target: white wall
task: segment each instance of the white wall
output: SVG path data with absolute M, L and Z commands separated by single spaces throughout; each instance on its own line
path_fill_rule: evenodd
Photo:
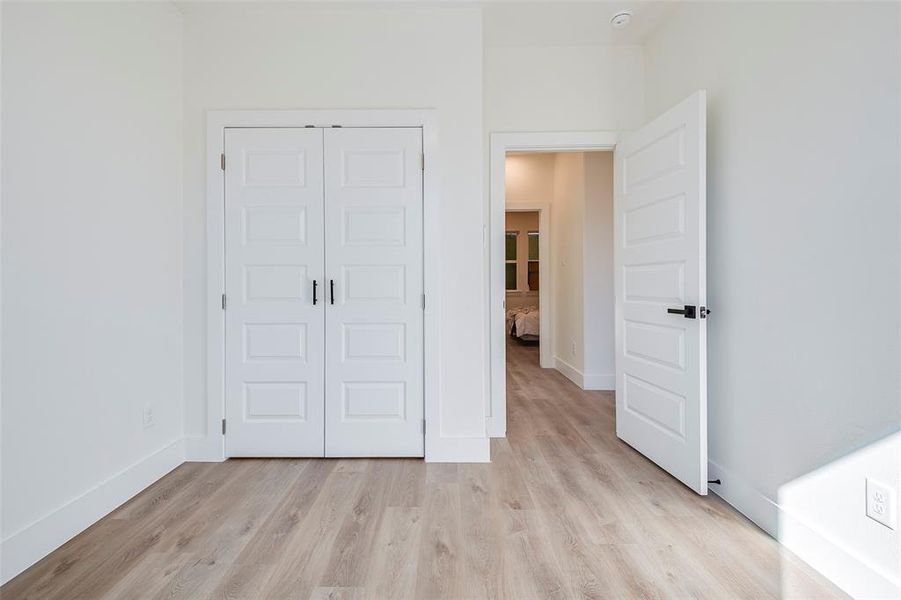
M 585 205 L 585 183 L 584 158 L 582 153 L 560 153 L 555 155 L 554 197 L 551 206 L 551 259 L 553 263 L 553 299 L 554 355 L 558 368 L 573 370 L 584 373 L 583 283 L 583 228 Z
M 205 356 L 204 161 L 205 111 L 212 109 L 392 108 L 435 108 L 438 112 L 440 157 L 433 164 L 440 164 L 441 219 L 442 223 L 441 257 L 440 432 L 450 448 L 471 442 L 472 452 L 486 458 L 488 449 L 485 426 L 486 337 L 484 296 L 482 164 L 481 146 L 482 74 L 481 19 L 478 8 L 367 8 L 363 7 L 309 8 L 286 5 L 248 5 L 219 3 L 185 6 L 185 103 L 185 363 L 186 429 L 189 436 L 218 436 L 218 432 L 206 426 Z
M 521 154 L 508 154 L 505 161 L 505 200 L 507 205 L 516 204 L 549 203 L 553 200 L 554 188 L 555 153 L 523 153 Z
M 645 14 L 645 19 L 636 19 L 637 28 L 628 32 L 615 32 L 605 25 L 611 9 L 603 3 L 499 3 L 484 5 L 484 118 L 486 132 L 604 130 L 630 129 L 640 124 L 643 117 L 643 67 L 642 48 L 637 44 L 643 33 L 640 29 L 653 26 L 669 10 L 662 6 L 637 6 L 632 9 Z
M 485 106 L 485 126 L 487 132 L 606 130 L 631 129 L 640 124 L 643 113 L 642 90 L 642 52 L 640 47 L 622 46 L 493 46 L 486 40 L 484 64 Z
M 583 298 L 584 388 L 589 389 L 613 390 L 615 386 L 615 352 L 613 246 L 613 152 L 587 152 L 583 154 L 585 178 L 585 203 L 583 229 Z
M 646 58 L 648 116 L 654 116 L 700 87 L 709 90 L 708 183 L 709 301 L 713 310 L 709 325 L 709 447 L 712 476 L 724 479 L 717 491 L 849 592 L 864 597 L 889 595 L 901 581 L 901 536 L 866 517 L 864 477 L 881 479 L 901 492 L 901 435 L 901 399 L 899 385 L 899 152 L 899 5 L 895 3 L 711 3 L 685 5 L 647 41 Z
M 555 154 L 554 198 L 551 207 L 552 249 L 553 271 L 555 364 L 560 371 L 584 389 L 612 390 L 615 386 L 614 350 L 613 234 L 613 161 L 611 152 L 573 152 Z
M 181 462 L 182 413 L 181 56 L 180 17 L 169 4 L 87 5 L 33 3 L 2 3 L 2 319 L 4 327 L 2 339 L 2 581 L 9 578 Z M 143 406 L 151 405 L 156 425 L 143 429 Z

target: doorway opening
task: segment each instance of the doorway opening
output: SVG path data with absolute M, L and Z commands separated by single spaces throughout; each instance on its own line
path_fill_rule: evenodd
M 583 390 L 613 390 L 615 386 L 614 342 L 613 243 L 613 157 L 610 151 L 508 152 L 505 158 L 504 320 L 508 378 L 511 370 L 546 368 L 556 369 Z
M 701 89 L 637 130 L 619 135 L 606 132 L 492 134 L 490 148 L 490 341 L 491 400 L 487 424 L 491 437 L 506 437 L 507 407 L 504 244 L 508 188 L 508 164 L 516 153 L 555 153 L 551 235 L 555 241 L 544 270 L 549 270 L 552 289 L 550 304 L 540 299 L 542 322 L 549 311 L 551 327 L 542 333 L 540 364 L 545 367 L 550 351 L 554 368 L 582 388 L 615 388 L 616 435 L 699 494 L 707 494 L 706 307 L 706 93 Z M 591 344 L 597 341 L 590 332 L 592 319 L 603 319 L 597 294 L 600 269 L 592 263 L 612 265 L 614 323 L 612 379 L 605 373 L 592 373 Z M 567 165 L 587 189 L 595 171 L 585 166 L 592 155 L 607 155 L 615 148 L 607 191 L 613 210 L 600 210 L 558 177 L 558 166 Z M 603 259 L 603 247 L 590 245 L 604 238 L 594 235 L 603 216 L 610 217 L 612 264 Z M 561 189 L 577 198 L 571 207 L 556 201 Z M 551 349 L 545 338 L 547 331 L 552 339 Z
M 522 367 L 556 369 L 584 389 L 613 389 L 615 380 L 612 353 L 614 335 L 612 264 L 598 272 L 592 271 L 587 289 L 584 285 L 584 265 L 595 266 L 598 245 L 606 249 L 607 262 L 612 260 L 613 149 L 617 139 L 615 133 L 576 133 L 492 134 L 491 143 L 491 387 L 488 428 L 492 438 L 506 435 L 508 352 Z M 594 229 L 597 225 L 599 212 L 609 231 L 606 236 L 583 235 L 586 216 Z M 610 368 L 597 369 L 597 350 L 606 337 Z M 593 309 L 600 302 L 610 307 L 608 316 Z M 606 325 L 607 332 L 597 332 L 598 324 Z M 584 311 L 586 300 L 593 310 Z M 585 355 L 590 357 L 586 372 Z M 591 246 L 582 248 L 587 238 Z M 586 212 L 586 197 L 591 201 Z M 589 262 L 583 258 L 590 251 Z

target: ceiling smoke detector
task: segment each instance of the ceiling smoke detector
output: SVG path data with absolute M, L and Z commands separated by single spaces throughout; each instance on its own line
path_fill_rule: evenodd
M 615 14 L 610 20 L 611 26 L 615 29 L 624 29 L 631 23 L 632 17 L 632 13 L 629 11 L 623 11 Z

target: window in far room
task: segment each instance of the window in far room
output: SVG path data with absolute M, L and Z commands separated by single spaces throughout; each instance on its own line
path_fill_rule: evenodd
M 527 274 L 528 290 L 535 291 L 539 290 L 539 233 L 536 231 L 528 231 L 528 251 Z
M 507 231 L 505 241 L 505 268 L 506 290 L 517 290 L 517 255 L 518 231 Z

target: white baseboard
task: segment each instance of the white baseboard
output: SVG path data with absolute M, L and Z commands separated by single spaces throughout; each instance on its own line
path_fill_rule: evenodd
M 581 388 L 583 385 L 583 374 L 577 369 L 562 359 L 555 356 L 554 359 L 554 368 Z
M 488 433 L 488 437 L 493 438 L 502 438 L 506 437 L 506 423 L 492 417 L 486 417 L 486 428 Z
M 854 598 L 901 598 L 901 583 L 882 573 L 869 564 L 865 558 L 850 552 L 839 543 L 797 515 L 790 512 L 766 496 L 736 474 L 722 467 L 713 461 L 708 461 L 708 478 L 722 480 L 721 485 L 712 485 L 709 489 L 746 516 L 783 545 Z
M 448 438 L 436 437 L 435 439 L 427 438 L 425 462 L 455 462 L 460 463 L 483 462 L 490 462 L 490 441 L 489 437 L 481 438 Z M 184 438 L 185 462 L 221 462 L 225 460 L 223 440 L 219 435 L 212 438 L 200 436 L 193 436 Z
M 179 439 L 97 485 L 35 522 L 12 534 L 0 542 L 0 584 L 5 583 L 137 494 L 184 462 L 184 440 Z
M 213 439 L 203 436 L 189 436 L 185 438 L 185 460 L 188 462 L 221 462 L 225 460 L 223 439 L 220 435 Z
M 585 374 L 559 357 L 554 357 L 554 367 L 562 374 L 584 390 L 588 390 L 611 391 L 615 390 L 615 381 L 616 379 L 614 374 Z
M 490 462 L 490 438 L 460 438 L 438 437 L 433 438 L 427 437 L 425 458 L 426 462 L 469 463 L 477 463 Z
M 616 378 L 615 374 L 583 374 L 583 390 L 604 391 L 615 391 L 615 386 Z

